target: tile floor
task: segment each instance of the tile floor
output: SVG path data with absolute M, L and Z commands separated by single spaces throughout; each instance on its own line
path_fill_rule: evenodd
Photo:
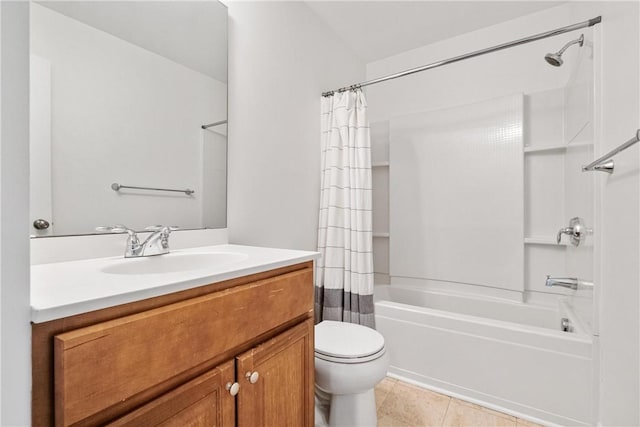
M 375 389 L 378 420 L 378 427 L 413 427 L 434 426 L 487 427 L 542 427 L 537 424 L 508 415 L 477 405 L 421 388 L 387 377 Z

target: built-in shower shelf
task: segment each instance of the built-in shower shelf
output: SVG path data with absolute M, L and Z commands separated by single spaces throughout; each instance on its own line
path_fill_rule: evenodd
M 389 161 L 384 161 L 380 162 L 373 162 L 372 165 L 373 168 L 378 168 L 389 167 L 390 163 Z
M 570 144 L 554 145 L 535 147 L 530 147 L 524 146 L 524 153 L 538 153 L 564 150 L 569 148 L 592 145 L 591 141 L 590 143 L 583 142 L 585 143 L 574 143 Z
M 390 233 L 386 232 L 373 232 L 373 237 L 376 238 L 388 238 L 390 237 Z
M 566 242 L 562 242 L 558 245 L 556 240 L 556 236 L 533 236 L 529 237 L 524 237 L 524 244 L 545 245 L 562 246 L 566 246 Z

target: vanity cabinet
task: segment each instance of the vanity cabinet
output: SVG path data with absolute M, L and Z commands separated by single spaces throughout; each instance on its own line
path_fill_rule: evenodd
M 33 325 L 33 372 L 34 376 L 33 425 L 98 425 L 129 426 L 152 425 L 179 426 L 188 425 L 201 426 L 313 425 L 313 264 L 309 262 L 262 273 L 68 318 Z M 234 397 L 228 388 L 237 382 L 240 390 Z
M 236 426 L 236 398 L 237 402 L 237 425 L 249 427 L 258 426 L 313 426 L 312 411 L 308 409 L 313 407 L 312 379 L 306 374 L 309 370 L 307 351 L 312 342 L 313 321 L 309 319 L 301 324 L 254 348 L 231 361 L 201 376 L 107 425 L 111 427 L 127 427 L 159 425 L 180 427 L 187 426 Z M 237 382 L 238 388 L 236 397 L 231 392 L 231 387 Z M 234 376 L 234 366 L 239 376 Z

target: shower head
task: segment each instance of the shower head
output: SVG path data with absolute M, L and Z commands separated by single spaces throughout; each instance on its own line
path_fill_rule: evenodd
M 545 59 L 550 65 L 558 67 L 563 64 L 562 55 L 567 48 L 574 44 L 579 44 L 580 47 L 582 47 L 584 43 L 584 37 L 582 33 L 578 39 L 571 41 L 561 48 L 558 52 L 554 53 L 549 53 L 545 55 Z
M 550 65 L 558 67 L 562 65 L 563 61 L 560 54 L 556 53 L 549 53 L 545 55 L 545 59 Z

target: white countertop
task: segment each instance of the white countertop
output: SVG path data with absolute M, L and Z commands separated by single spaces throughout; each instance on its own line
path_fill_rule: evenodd
M 115 263 L 128 262 L 122 256 L 36 265 L 31 266 L 31 298 L 32 322 L 39 323 L 171 293 L 303 262 L 317 259 L 320 254 L 313 252 L 234 245 L 220 245 L 178 250 L 172 250 L 171 254 L 230 252 L 247 256 L 239 261 L 194 270 L 156 274 L 111 274 L 103 272 L 102 269 Z M 139 259 L 130 259 L 135 262 Z

